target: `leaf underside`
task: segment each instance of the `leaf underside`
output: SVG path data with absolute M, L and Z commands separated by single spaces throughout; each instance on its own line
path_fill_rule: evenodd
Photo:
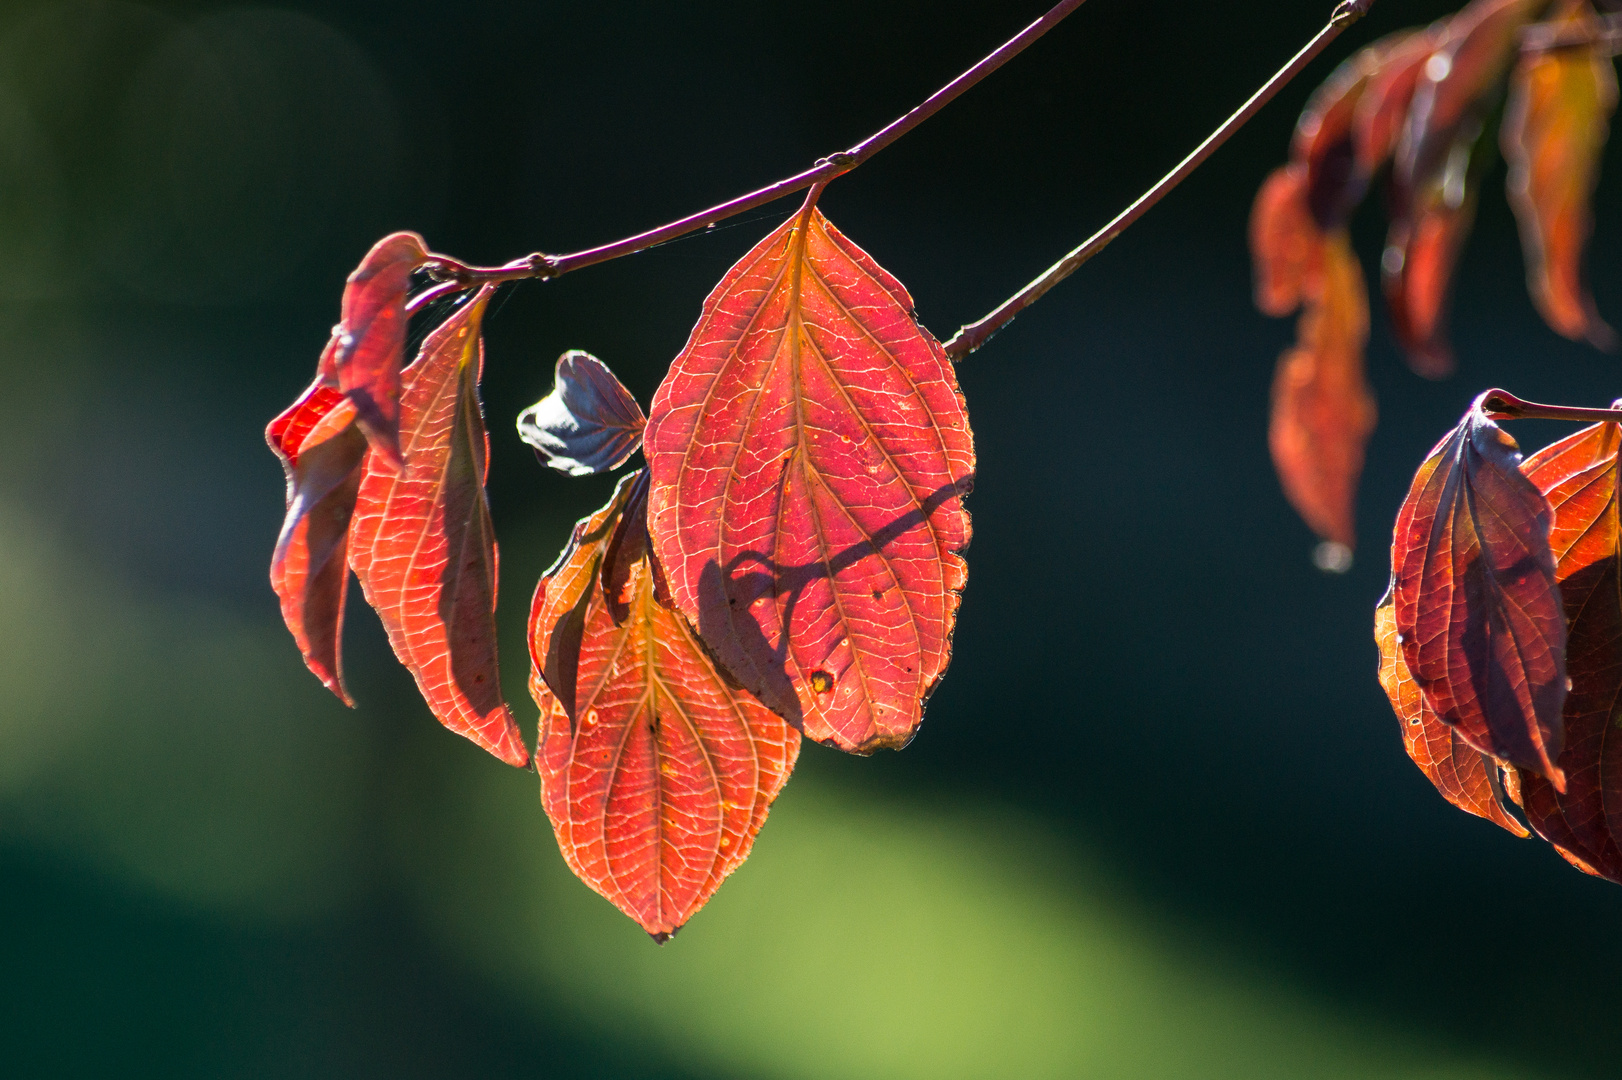
M 517 424 L 521 439 L 534 448 L 542 462 L 569 475 L 581 476 L 610 471 L 620 466 L 640 448 L 646 418 L 632 395 L 602 362 L 584 351 L 570 350 L 556 362 L 553 392 L 520 414 Z
M 810 206 L 765 238 L 728 273 L 706 301 L 700 321 L 654 398 L 645 441 L 651 476 L 649 512 L 654 544 L 675 603 L 730 672 L 762 701 L 814 739 L 855 753 L 905 745 L 921 721 L 923 703 L 947 667 L 970 527 L 962 502 L 975 470 L 972 438 L 954 372 L 938 342 L 916 322 L 907 291 Z

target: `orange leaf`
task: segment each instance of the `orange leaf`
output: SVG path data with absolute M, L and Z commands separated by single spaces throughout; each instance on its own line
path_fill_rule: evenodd
M 354 407 L 318 377 L 298 400 L 267 427 L 266 440 L 282 462 L 287 481 L 287 514 L 272 560 L 271 583 L 279 599 L 284 620 L 300 649 L 308 668 L 346 704 L 354 705 L 341 679 L 341 635 L 349 572 L 346 555 L 349 522 L 354 511 L 367 444 L 355 424 Z
M 797 758 L 800 734 L 725 678 L 710 659 L 683 617 L 663 602 L 646 526 L 647 474 L 642 470 L 622 480 L 608 506 L 577 525 L 568 550 L 537 586 L 530 619 L 531 689 L 542 712 L 536 756 L 544 805 L 571 870 L 662 942 L 677 931 L 744 859 Z
M 1475 748 L 1541 774 L 1563 792 L 1566 780 L 1555 763 L 1562 746 L 1561 710 L 1567 693 L 1565 622 L 1549 540 L 1553 514 L 1546 499 L 1519 469 L 1520 453 L 1513 439 L 1485 415 L 1481 396 L 1420 467 L 1396 521 L 1392 551 L 1395 624 L 1404 661 L 1437 714 Z
M 1305 170 L 1299 163 L 1278 167 L 1266 180 L 1256 196 L 1250 220 L 1250 243 L 1255 273 L 1255 301 L 1258 309 L 1268 316 L 1281 317 L 1296 311 L 1305 296 L 1317 291 L 1321 267 L 1323 238 L 1306 202 L 1307 179 Z
M 425 339 L 417 359 L 404 374 L 400 416 L 404 466 L 392 470 L 375 454 L 368 457 L 352 528 L 350 559 L 370 604 L 377 610 L 397 656 L 413 674 L 425 699 L 440 722 L 511 764 L 523 766 L 529 757 L 499 685 L 494 617 L 499 559 L 483 487 L 487 472 L 488 443 L 477 389 L 482 359 L 481 320 L 494 287 L 487 286 Z
M 1388 161 L 1396 151 L 1405 128 L 1414 93 L 1427 62 L 1444 39 L 1446 22 L 1429 29 L 1410 32 L 1399 38 L 1394 37 L 1376 72 L 1371 75 L 1358 101 L 1353 123 L 1353 139 L 1356 150 L 1357 167 L 1370 177 Z
M 1616 77 L 1608 48 L 1598 45 L 1544 50 L 1525 55 L 1515 70 L 1500 139 L 1509 166 L 1508 195 L 1518 220 L 1527 265 L 1529 290 L 1541 314 L 1553 330 L 1573 340 L 1585 339 L 1603 350 L 1616 347 L 1616 334 L 1599 316 L 1582 274 L 1583 253 L 1593 228 L 1591 204 L 1618 94 Z M 1586 26 L 1597 31 L 1601 24 L 1586 0 L 1566 4 L 1557 25 Z
M 1344 228 L 1337 229 L 1324 244 L 1318 294 L 1310 299 L 1300 321 L 1297 345 L 1280 358 L 1273 385 L 1269 447 L 1287 498 L 1318 536 L 1353 549 L 1355 545 L 1355 499 L 1367 441 L 1376 423 L 1376 408 L 1364 377 L 1363 349 L 1368 333 L 1367 297 L 1361 269 Z
M 1497 763 L 1464 741 L 1455 729 L 1439 721 L 1409 671 L 1397 642 L 1392 589 L 1388 589 L 1375 611 L 1375 639 L 1380 653 L 1379 680 L 1400 722 L 1405 748 L 1410 757 L 1448 802 L 1465 811 L 1492 822 L 1520 837 L 1528 836 L 1527 830 L 1501 806 L 1492 779 Z
M 401 364 L 408 324 L 405 307 L 411 274 L 428 259 L 421 236 L 402 231 L 383 238 L 370 251 L 349 278 L 343 297 L 341 323 L 336 329 L 335 370 L 339 387 L 355 405 L 358 422 L 372 445 L 396 464 L 402 459 L 399 441 L 401 378 Z
M 761 700 L 813 738 L 856 753 L 906 744 L 921 721 L 922 705 L 947 667 L 970 527 L 960 499 L 972 482 L 975 453 L 955 374 L 938 342 L 917 324 L 905 288 L 838 232 L 810 202 L 735 265 L 707 299 L 698 325 L 655 396 L 644 446 L 651 472 L 649 512 L 655 550 L 668 575 L 672 597 L 722 663 Z
M 1556 792 L 1544 779 L 1529 773 L 1523 780 L 1528 818 L 1540 834 L 1576 853 L 1591 871 L 1622 882 L 1622 851 L 1614 839 L 1622 830 L 1622 735 L 1615 723 L 1622 701 L 1622 533 L 1618 521 L 1618 447 L 1622 440 L 1622 427 L 1609 423 L 1591 426 L 1540 451 L 1521 466 L 1548 499 L 1556 517 L 1550 540 L 1568 624 L 1566 664 L 1572 685 L 1563 709 L 1566 742 L 1558 762 L 1568 778 L 1565 793 Z

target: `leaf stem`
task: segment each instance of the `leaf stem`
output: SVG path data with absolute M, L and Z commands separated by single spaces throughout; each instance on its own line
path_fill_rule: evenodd
M 1490 419 L 1497 420 L 1514 419 L 1545 419 L 1591 423 L 1608 422 L 1622 422 L 1622 408 L 1596 409 L 1550 405 L 1525 401 L 1501 389 L 1492 389 L 1483 396 L 1481 407 Z
M 1014 318 L 1112 242 L 1199 167 L 1333 41 L 1371 8 L 1374 0 L 1341 0 L 1324 27 L 1233 114 L 1173 169 L 1109 223 L 980 320 L 964 326 L 943 346 L 948 356 L 957 360 L 975 351 Z
M 608 244 L 560 256 L 537 252 L 497 267 L 475 267 L 436 253 L 428 267 L 440 279 L 467 287 L 477 284 L 534 278 L 548 280 L 581 268 L 635 253 L 716 223 L 849 172 L 901 138 L 1028 47 L 1083 4 L 1086 0 L 1060 0 L 1052 9 L 903 116 L 849 149 L 824 157 L 808 169 L 750 193 L 658 227 Z

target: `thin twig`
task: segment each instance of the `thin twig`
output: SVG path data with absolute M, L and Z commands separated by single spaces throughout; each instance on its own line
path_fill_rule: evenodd
M 1368 12 L 1374 0 L 1342 0 L 1323 29 L 1176 167 L 1104 227 L 986 316 L 961 328 L 945 346 L 946 354 L 956 360 L 970 354 L 1019 314 L 1108 245 L 1192 173 L 1348 27 Z
M 1516 419 L 1546 419 L 1592 423 L 1605 422 L 1622 422 L 1622 408 L 1596 409 L 1541 404 L 1526 401 L 1500 389 L 1493 389 L 1483 396 L 1481 409 L 1493 420 Z
M 531 254 L 499 267 L 474 267 L 444 255 L 434 255 L 428 269 L 443 280 L 461 283 L 464 287 L 487 282 L 501 282 L 531 278 L 547 280 L 578 269 L 644 250 L 849 172 L 922 123 L 1036 41 L 1085 2 L 1081 0 L 1061 0 L 1051 10 L 910 111 L 870 137 L 844 151 L 824 157 L 808 169 L 750 193 L 651 230 L 605 245 L 565 255 Z

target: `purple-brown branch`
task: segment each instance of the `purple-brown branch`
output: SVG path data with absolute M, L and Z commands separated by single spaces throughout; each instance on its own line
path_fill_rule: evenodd
M 1235 112 L 1172 170 L 1110 222 L 982 319 L 962 327 L 945 345 L 947 355 L 956 360 L 968 355 L 1124 232 L 1200 166 L 1334 40 L 1371 8 L 1374 0 L 1345 0 L 1336 7 L 1325 27 Z
M 1021 52 L 1078 8 L 1086 0 L 1061 0 L 1052 9 L 909 112 L 870 137 L 844 151 L 824 157 L 808 169 L 750 193 L 651 230 L 605 245 L 565 255 L 534 253 L 499 267 L 472 267 L 450 257 L 436 254 L 428 268 L 437 278 L 464 288 L 483 283 L 531 279 L 549 280 L 569 272 L 646 249 L 719 222 L 849 172 L 922 123 Z
M 1526 401 L 1500 389 L 1488 391 L 1483 400 L 1482 408 L 1492 420 L 1519 419 L 1546 419 L 1589 423 L 1608 422 L 1622 422 L 1622 408 L 1592 409 L 1567 406 L 1548 405 Z

